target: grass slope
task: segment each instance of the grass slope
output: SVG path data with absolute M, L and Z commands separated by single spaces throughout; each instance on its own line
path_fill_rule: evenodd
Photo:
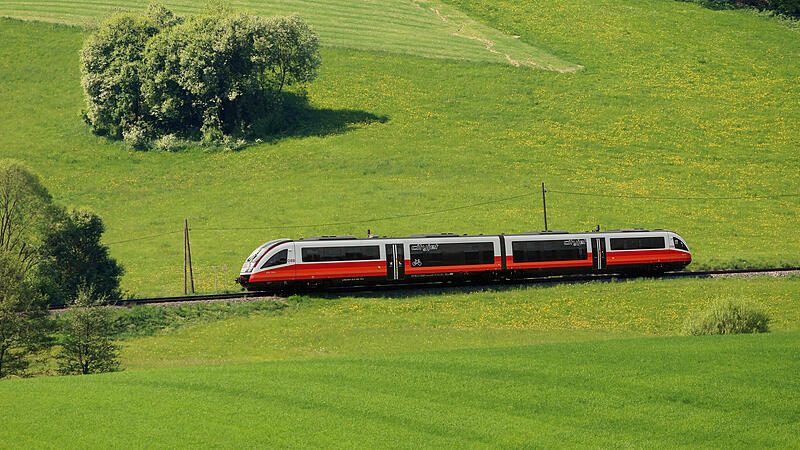
M 537 186 L 543 180 L 552 191 L 667 197 L 728 197 L 800 193 L 800 155 L 796 152 L 800 136 L 800 41 L 796 32 L 742 11 L 710 11 L 691 4 L 650 0 L 608 1 L 594 3 L 512 2 L 465 2 L 459 6 L 488 24 L 586 65 L 583 71 L 567 75 L 505 66 L 419 58 L 406 55 L 326 48 L 319 80 L 309 88 L 315 123 L 238 153 L 137 153 L 90 134 L 77 117 L 82 104 L 76 55 L 85 32 L 71 27 L 0 21 L 0 156 L 22 159 L 41 175 L 60 203 L 91 206 L 103 216 L 112 253 L 128 268 L 123 286 L 144 296 L 182 292 L 182 223 L 189 217 L 198 287 L 214 291 L 213 266 L 228 265 L 230 280 L 252 248 L 269 239 L 327 234 L 364 234 L 367 228 L 389 235 L 444 231 L 467 233 L 519 232 L 542 228 Z M 548 199 L 550 227 L 575 231 L 593 228 L 645 227 L 674 229 L 686 238 L 694 254 L 693 268 L 748 266 L 800 265 L 800 242 L 794 237 L 800 218 L 800 197 L 780 197 L 758 200 L 657 200 L 550 193 Z M 445 213 L 381 221 L 368 219 L 429 211 L 513 196 L 532 191 L 532 196 Z M 367 219 L 358 224 L 297 227 Z
M 287 307 L 263 313 L 253 312 L 251 316 L 207 323 L 195 323 L 173 332 L 125 341 L 122 357 L 124 368 L 136 369 L 190 365 L 224 364 L 339 355 L 369 355 L 432 350 L 505 346 L 604 339 L 623 337 L 679 334 L 685 319 L 718 300 L 748 300 L 761 306 L 772 319 L 771 329 L 781 331 L 800 330 L 800 277 L 788 279 L 645 280 L 569 285 L 516 287 L 475 291 L 461 289 L 389 293 L 379 296 L 292 299 Z
M 375 50 L 404 53 L 428 57 L 515 64 L 564 71 L 575 71 L 578 67 L 518 39 L 476 22 L 451 6 L 428 0 L 327 0 L 323 2 L 312 2 L 304 0 L 247 0 L 234 3 L 235 8 L 268 16 L 298 13 L 306 19 L 319 34 L 323 45 L 364 50 Z M 92 0 L 77 2 L 66 0 L 49 1 L 29 0 L 16 1 L 0 0 L 0 16 L 47 21 L 93 27 L 104 17 L 119 10 L 144 11 L 150 0 Z M 200 0 L 165 1 L 166 5 L 182 15 L 200 12 L 206 1 Z
M 106 447 L 124 443 L 150 447 L 221 446 L 230 447 L 254 446 L 383 447 L 438 447 L 531 446 L 608 447 L 701 446 L 751 448 L 795 446 L 800 427 L 800 385 L 795 375 L 800 368 L 800 332 L 759 335 L 694 338 L 646 338 L 450 351 L 139 371 L 84 377 L 44 378 L 0 381 L 0 440 L 21 447 L 63 446 Z

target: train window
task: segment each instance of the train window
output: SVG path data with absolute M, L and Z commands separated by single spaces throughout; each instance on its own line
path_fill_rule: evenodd
M 680 249 L 682 250 L 689 251 L 689 250 L 685 243 L 680 239 L 676 237 L 673 237 L 674 245 L 676 249 Z
M 563 239 L 561 240 L 555 240 L 517 241 L 512 243 L 513 259 L 514 263 L 529 262 L 556 261 L 584 260 L 588 258 L 587 242 L 583 239 Z
M 287 259 L 288 251 L 284 249 L 275 254 L 268 259 L 261 267 L 261 269 L 274 266 L 285 264 L 287 263 Z
M 303 248 L 301 253 L 304 262 L 318 262 L 341 261 L 370 260 L 375 260 L 380 259 L 380 250 L 379 246 L 348 246 L 344 247 L 319 247 Z
M 491 264 L 494 264 L 494 245 L 490 242 L 480 242 L 478 243 L 433 243 L 411 244 L 410 251 L 411 267 L 449 266 Z
M 633 238 L 610 238 L 610 244 L 611 250 L 627 250 L 650 249 L 661 249 L 666 248 L 666 242 L 664 237 L 637 237 Z

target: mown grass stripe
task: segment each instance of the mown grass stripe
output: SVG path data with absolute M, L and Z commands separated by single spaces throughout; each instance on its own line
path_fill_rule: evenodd
M 320 34 L 323 45 L 405 53 L 424 56 L 507 63 L 504 57 L 487 51 L 483 43 L 473 40 L 460 38 L 451 34 L 456 28 L 456 23 L 446 23 L 427 7 L 421 8 L 410 2 L 378 1 L 350 1 L 332 0 L 321 2 L 314 2 L 306 0 L 293 0 L 280 2 L 237 1 L 233 7 L 266 15 L 297 13 L 303 15 Z M 148 3 L 143 1 L 83 1 L 78 2 L 56 1 L 0 1 L 0 14 L 12 17 L 58 21 L 81 25 L 96 25 L 103 17 L 118 11 L 142 11 Z M 555 63 L 562 67 L 571 67 L 567 63 L 482 25 L 471 25 L 484 34 L 492 34 L 494 40 L 506 40 L 508 49 L 501 52 L 513 52 L 515 60 L 541 59 L 540 63 Z M 202 2 L 193 1 L 166 2 L 179 13 L 194 13 L 202 9 Z M 467 18 L 459 13 L 457 21 Z M 497 48 L 505 47 L 501 42 L 497 42 Z M 440 50 L 443 45 L 449 50 Z

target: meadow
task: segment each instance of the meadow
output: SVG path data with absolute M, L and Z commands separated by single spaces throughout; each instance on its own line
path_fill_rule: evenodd
M 773 319 L 769 327 L 776 332 L 800 331 L 800 276 L 781 279 L 760 277 L 752 279 L 633 280 L 555 285 L 508 286 L 489 289 L 462 288 L 422 289 L 379 294 L 291 297 L 283 307 L 275 307 L 269 302 L 258 308 L 249 308 L 244 318 L 234 311 L 231 318 L 203 319 L 201 314 L 185 314 L 190 320 L 174 320 L 175 325 L 153 335 L 123 340 L 122 362 L 125 367 L 134 370 L 192 365 L 218 365 L 317 357 L 358 356 L 467 348 L 495 347 L 652 336 L 673 336 L 681 334 L 684 321 L 718 300 L 743 300 L 759 306 Z
M 99 446 L 128 445 L 152 447 L 203 446 L 435 447 L 559 446 L 578 447 L 722 446 L 735 448 L 792 447 L 800 428 L 800 386 L 795 374 L 800 368 L 800 309 L 796 301 L 800 292 L 800 277 L 784 279 L 649 280 L 480 291 L 456 290 L 440 295 L 419 291 L 378 297 L 295 298 L 286 308 L 215 322 L 190 324 L 178 330 L 126 341 L 125 372 L 101 375 L 7 380 L 0 381 L 0 441 L 20 446 Z M 775 320 L 772 333 L 757 335 L 689 337 L 675 336 L 684 317 L 718 299 L 744 297 L 763 306 Z
M 476 21 L 454 8 L 436 1 L 426 0 L 327 0 L 323 2 L 310 2 L 302 0 L 247 0 L 228 3 L 236 9 L 266 16 L 300 14 L 317 31 L 324 46 L 403 53 L 427 57 L 514 64 L 521 66 L 546 68 L 559 71 L 576 71 L 579 67 L 511 36 Z M 150 0 L 74 1 L 0 0 L 0 16 L 68 24 L 91 28 L 96 27 L 107 15 L 120 11 L 144 12 Z M 201 12 L 205 4 L 204 0 L 163 1 L 165 6 L 180 14 L 191 14 Z
M 271 238 L 335 234 L 403 235 L 420 232 L 507 233 L 542 229 L 539 183 L 548 185 L 548 219 L 551 229 L 669 228 L 683 235 L 694 252 L 691 268 L 799 265 L 800 172 L 800 41 L 795 27 L 743 11 L 712 11 L 693 4 L 659 0 L 540 1 L 482 0 L 414 1 L 235 1 L 234 6 L 262 14 L 301 12 L 321 35 L 323 64 L 319 79 L 307 88 L 312 110 L 286 132 L 239 151 L 136 152 L 91 133 L 78 117 L 82 104 L 77 57 L 83 39 L 104 15 L 120 8 L 141 10 L 145 1 L 0 1 L 0 30 L 0 157 L 21 159 L 41 176 L 59 204 L 93 207 L 104 219 L 111 253 L 127 268 L 122 287 L 139 296 L 182 293 L 182 223 L 189 218 L 198 290 L 214 291 L 213 267 L 228 266 L 225 290 L 247 254 Z M 121 374 L 0 380 L 0 444 L 21 447 L 175 446 L 476 447 L 568 446 L 573 447 L 791 447 L 799 433 L 800 277 L 784 278 L 664 280 L 647 279 L 565 285 L 532 284 L 479 289 L 467 287 L 372 294 L 292 297 L 285 303 L 187 308 L 163 329 L 157 321 L 124 334 Z M 679 336 L 685 318 L 724 298 L 757 303 L 773 318 L 771 334 L 699 337 Z M 165 3 L 186 14 L 197 10 L 199 2 L 180 0 Z
M 800 241 L 795 239 L 800 199 L 784 195 L 800 193 L 799 116 L 800 41 L 796 32 L 779 22 L 740 11 L 710 11 L 693 4 L 645 0 L 606 2 L 461 2 L 455 5 L 479 23 L 584 68 L 571 74 L 503 64 L 414 55 L 411 46 L 406 53 L 325 46 L 320 78 L 308 88 L 313 121 L 239 152 L 205 152 L 198 148 L 177 153 L 131 152 L 118 143 L 92 135 L 78 117 L 82 103 L 76 54 L 87 31 L 72 26 L 0 20 L 0 155 L 26 161 L 63 205 L 93 207 L 105 220 L 111 253 L 128 269 L 122 287 L 140 296 L 182 293 L 182 223 L 189 218 L 198 287 L 203 292 L 214 291 L 213 266 L 228 266 L 228 287 L 241 263 L 254 247 L 272 238 L 335 234 L 405 235 L 418 232 L 507 233 L 542 229 L 539 183 L 547 183 L 550 229 L 587 230 L 599 223 L 604 229 L 628 227 L 669 228 L 684 236 L 695 254 L 691 268 L 800 265 Z M 509 198 L 514 199 L 436 214 L 383 219 Z M 73 7 L 98 18 L 102 11 L 86 1 Z M 5 1 L 2 14 L 13 13 Z

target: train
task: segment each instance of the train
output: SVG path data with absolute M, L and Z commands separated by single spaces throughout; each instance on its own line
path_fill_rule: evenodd
M 652 275 L 681 270 L 691 263 L 691 253 L 684 239 L 675 232 L 662 229 L 626 229 L 602 231 L 593 231 L 575 233 L 564 231 L 539 231 L 516 234 L 481 235 L 461 235 L 453 233 L 419 234 L 406 237 L 392 237 L 369 235 L 365 238 L 350 236 L 322 236 L 299 239 L 278 239 L 267 242 L 255 249 L 246 260 L 236 281 L 247 290 L 281 292 L 322 289 L 334 286 L 369 286 L 444 281 L 481 280 L 508 280 L 576 274 L 633 274 Z

